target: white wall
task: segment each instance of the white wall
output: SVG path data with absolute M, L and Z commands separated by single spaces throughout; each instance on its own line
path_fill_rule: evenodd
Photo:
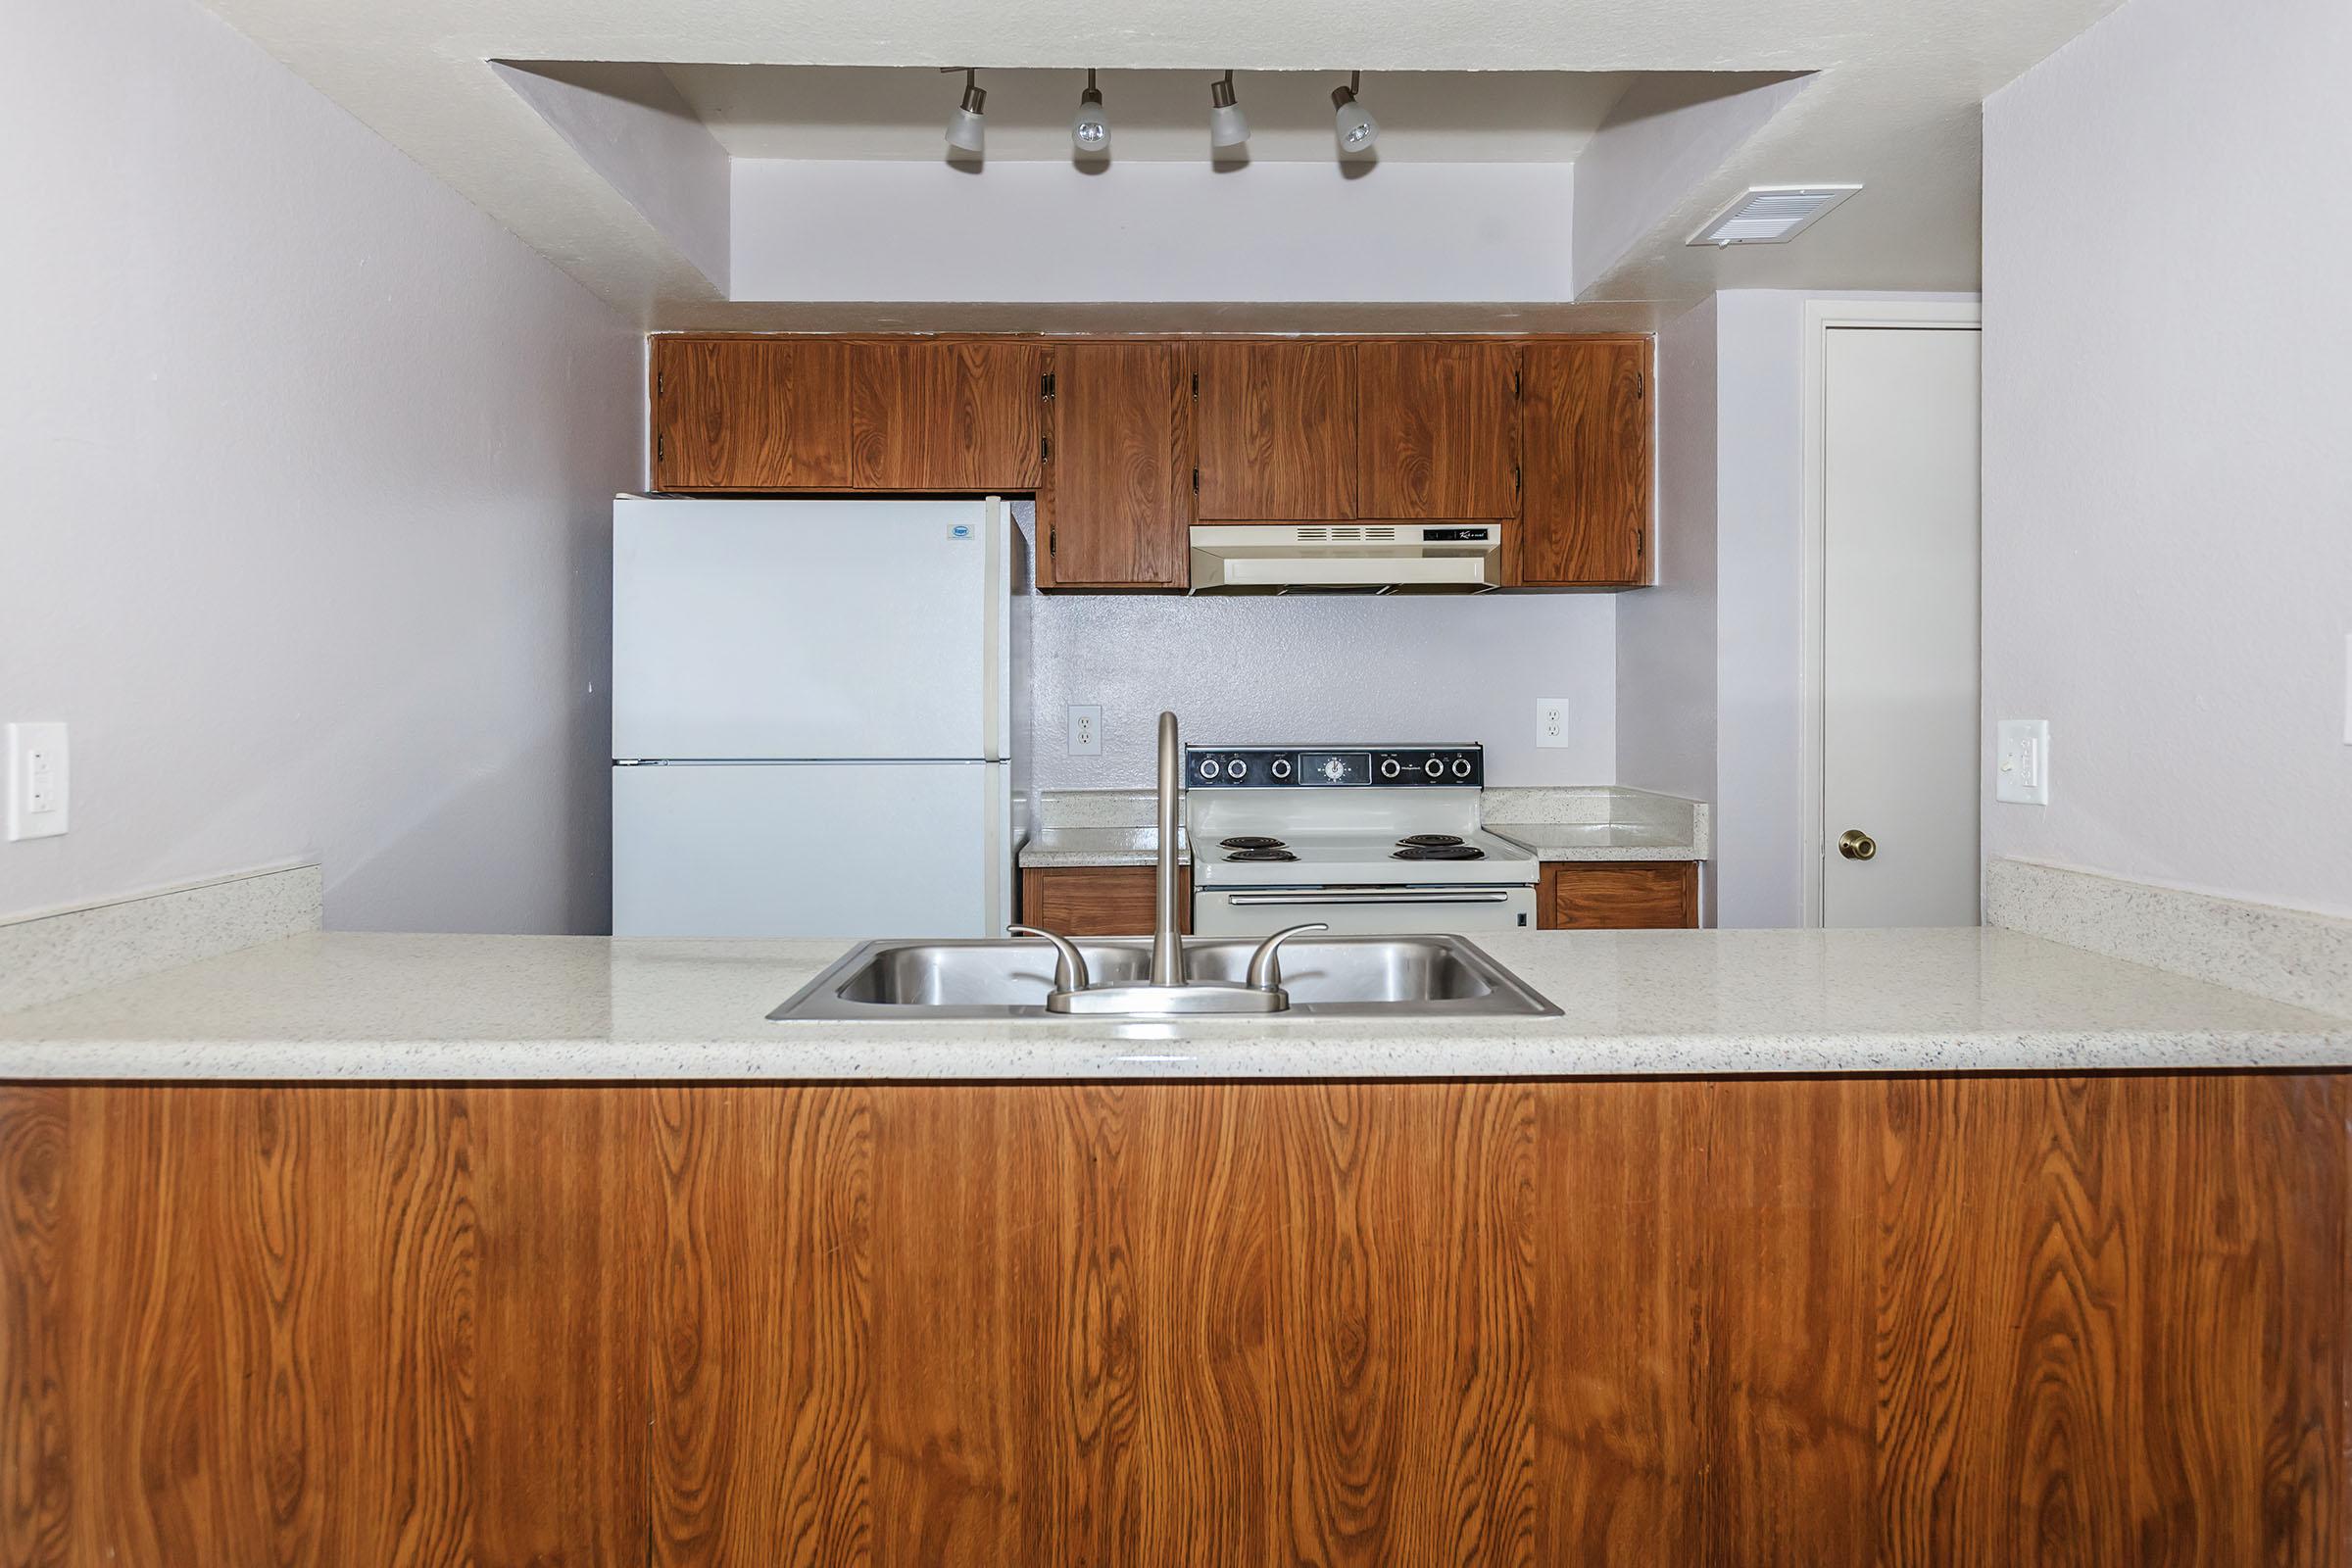
M 1711 315 L 1691 314 L 1669 325 L 1660 343 L 1660 589 L 1629 597 L 1620 612 L 1617 678 L 1620 782 L 1712 799 L 1716 818 L 1709 887 L 1716 922 L 1725 927 L 1779 927 L 1804 923 L 1801 766 L 1804 308 L 1809 300 L 1954 300 L 1967 295 L 1736 290 L 1714 295 Z M 1699 648 L 1712 660 L 1712 668 L 1692 667 Z M 1712 789 L 1695 787 L 1711 765 Z
M 345 927 L 589 930 L 605 919 L 608 496 L 637 476 L 643 347 L 629 323 L 189 0 L 21 0 L 0 56 L 0 331 L 13 366 L 1 414 L 0 719 L 63 719 L 73 724 L 73 832 L 0 847 L 0 916 L 297 858 L 323 861 L 328 922 Z
M 1263 163 L 1229 172 L 1206 163 L 999 163 L 980 174 L 949 163 L 735 159 L 733 166 L 733 298 L 760 301 L 1220 302 L 1570 301 L 1576 294 L 1571 269 L 1572 165 Z
M 1601 595 L 1199 597 L 1054 594 L 1032 600 L 1032 783 L 1043 788 L 1148 787 L 1152 781 L 1155 718 L 1163 708 L 1177 711 L 1191 742 L 1476 741 L 1487 746 L 1490 784 L 1606 784 L 1615 778 L 1615 596 Z M 1103 752 L 1099 758 L 1066 756 L 1064 709 L 1077 702 L 1104 708 Z M 1539 697 L 1571 699 L 1572 746 L 1536 748 L 1535 706 Z M 1032 523 L 1030 503 L 1019 502 L 1015 516 Z
M 2341 69 L 2352 53 L 2352 9 L 2341 0 L 2135 0 L 1988 101 L 1985 114 L 1984 639 L 1986 717 L 2047 717 L 2052 724 L 2053 803 L 2046 808 L 1993 804 L 1987 781 L 1984 837 L 1988 855 L 2020 857 L 2352 916 L 2352 746 L 2345 745 L 2345 635 L 2352 630 L 2352 402 L 2343 371 L 2352 299 L 2331 269 L 2352 250 L 2352 207 L 2340 175 L 2352 159 Z
M 1717 713 L 1718 305 L 1712 297 L 1661 329 L 1657 345 L 1657 583 L 1647 590 L 1621 596 L 1616 606 L 1616 766 L 1618 783 L 1712 802 L 1718 798 L 1716 727 Z

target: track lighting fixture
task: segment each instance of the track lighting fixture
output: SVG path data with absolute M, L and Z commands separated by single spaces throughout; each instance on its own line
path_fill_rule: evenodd
M 985 144 L 984 107 L 986 94 L 976 83 L 976 70 L 964 68 L 965 84 L 959 106 L 949 116 L 945 133 L 947 143 L 953 149 L 975 154 L 983 153 Z M 948 73 L 959 68 L 941 68 Z
M 1078 109 L 1071 122 L 1071 137 L 1075 154 L 1080 157 L 1104 157 L 1109 151 L 1110 128 L 1102 105 L 1102 96 L 1096 83 L 1097 73 L 1090 69 L 1087 73 L 1087 83 L 1082 92 Z
M 1342 154 L 1355 153 L 1371 148 L 1380 132 L 1377 121 L 1356 101 L 1361 72 L 1351 73 L 1348 85 L 1333 90 L 1332 99 L 1335 106 L 1335 127 Z
M 1232 72 L 1228 71 L 1211 84 L 1210 140 L 1212 148 L 1231 148 L 1246 145 L 1250 133 L 1247 117 L 1238 105 Z

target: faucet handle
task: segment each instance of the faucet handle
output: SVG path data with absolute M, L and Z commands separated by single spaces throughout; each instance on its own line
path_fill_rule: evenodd
M 1068 939 L 1051 931 L 1019 924 L 1006 926 L 1007 935 L 1036 937 L 1052 944 L 1056 952 L 1056 968 L 1054 990 L 1058 993 L 1077 993 L 1089 989 L 1092 980 L 1082 952 Z
M 1259 991 L 1274 992 L 1283 989 L 1278 949 L 1288 939 L 1304 933 L 1327 931 L 1329 927 L 1327 922 L 1312 922 L 1293 926 L 1278 931 L 1265 938 L 1254 951 L 1248 965 L 1247 980 L 1249 986 Z

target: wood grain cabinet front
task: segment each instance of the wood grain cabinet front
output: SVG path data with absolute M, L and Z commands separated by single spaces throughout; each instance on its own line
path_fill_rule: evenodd
M 1021 871 L 1021 921 L 1067 936 L 1149 936 L 1154 928 L 1156 872 L 1155 866 L 1108 866 L 1034 867 Z M 1191 888 L 1189 867 L 1179 867 L 1178 906 L 1180 930 L 1191 932 Z
M 1509 343 L 1432 340 L 1383 340 L 1363 342 L 1356 351 L 1359 416 L 1356 439 L 1358 516 L 1370 519 L 1502 519 L 1517 516 L 1518 405 L 1515 383 L 1519 349 Z
M 1193 515 L 1191 408 L 1183 349 L 1166 343 L 1059 344 L 1052 351 L 1049 454 L 1037 501 L 1037 577 L 1040 588 L 1180 589 L 1188 584 L 1188 529 Z
M 966 491 L 993 490 L 1031 491 L 1039 485 L 1042 465 L 1044 347 L 1038 342 L 1013 339 L 862 340 L 852 344 L 850 389 L 851 483 L 858 489 Z
M 1203 521 L 1324 521 L 1356 517 L 1357 345 L 1351 342 L 1236 341 L 1202 341 L 1191 349 L 1198 381 L 1199 517 Z
M 2324 1073 L 1155 1082 L 1151 1041 L 1121 1083 L 0 1084 L 0 1560 L 14 1568 L 346 1565 L 1269 1565 L 1943 1568 L 1947 1565 L 2343 1564 L 2352 1498 L 2347 1427 L 2350 1079 Z M 1236 1034 L 1189 1048 L 1249 1055 Z
M 1544 863 L 1539 894 L 1539 926 L 1544 929 L 1689 928 L 1698 926 L 1696 861 L 1644 862 L 1600 861 Z
M 1639 586 L 1650 576 L 1651 476 L 1651 413 L 1646 391 L 1650 346 L 1646 338 L 1533 341 L 1522 349 L 1521 434 L 1525 453 L 1517 549 L 1518 581 L 1525 586 Z
M 835 490 L 850 485 L 849 346 L 838 340 L 815 338 L 743 338 L 702 339 L 664 336 L 653 339 L 653 485 L 672 492 Z

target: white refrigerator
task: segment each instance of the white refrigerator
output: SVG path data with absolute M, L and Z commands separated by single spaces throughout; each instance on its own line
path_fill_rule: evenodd
M 624 936 L 781 937 L 961 937 L 999 934 L 1011 916 L 1013 759 L 1018 535 L 1003 501 L 748 500 L 618 497 L 614 514 L 612 728 L 613 934 Z

